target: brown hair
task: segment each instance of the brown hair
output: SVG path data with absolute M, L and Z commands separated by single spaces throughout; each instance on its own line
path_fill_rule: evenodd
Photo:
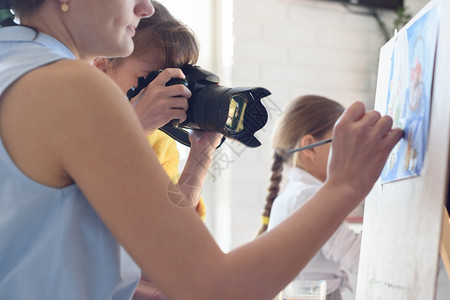
M 0 4 L 1 8 L 9 8 L 13 10 L 16 13 L 23 16 L 23 15 L 27 15 L 29 14 L 38 8 L 43 4 L 45 0 L 1 0 Z
M 304 136 L 308 134 L 312 135 L 314 138 L 319 139 L 325 135 L 333 126 L 344 110 L 343 106 L 337 102 L 324 97 L 313 95 L 305 95 L 294 99 L 288 104 L 279 120 L 273 133 L 272 142 L 272 146 L 274 149 L 274 160 L 271 168 L 272 173 L 268 190 L 269 194 L 266 198 L 266 202 L 262 216 L 263 224 L 257 235 L 259 235 L 266 231 L 273 202 L 278 195 L 280 188 L 280 183 L 282 178 L 283 164 L 292 164 L 292 154 L 287 154 L 286 151 L 296 147 L 299 140 Z
M 153 47 L 157 47 L 161 52 L 165 60 L 164 67 L 180 67 L 186 63 L 193 64 L 197 63 L 199 52 L 198 40 L 194 32 L 186 25 L 171 15 L 167 8 L 158 2 L 151 0 L 156 12 L 150 17 L 141 19 L 140 23 L 136 30 L 136 34 L 133 39 L 135 47 L 133 52 L 129 57 L 139 57 Z M 123 58 L 110 59 L 111 62 L 120 63 Z

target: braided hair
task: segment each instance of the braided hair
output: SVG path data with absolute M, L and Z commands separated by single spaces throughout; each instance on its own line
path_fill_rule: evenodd
M 333 126 L 344 110 L 343 106 L 337 102 L 321 96 L 313 95 L 306 95 L 295 98 L 288 104 L 279 120 L 273 133 L 272 142 L 272 147 L 274 148 L 273 163 L 271 168 L 272 174 L 270 178 L 270 183 L 262 217 L 262 226 L 259 231 L 258 236 L 267 230 L 271 209 L 274 201 L 279 193 L 282 178 L 283 164 L 292 165 L 294 162 L 294 156 L 299 154 L 287 154 L 288 150 L 295 148 L 304 135 L 310 134 L 317 139 L 322 138 Z
M 271 168 L 272 174 L 270 178 L 270 184 L 268 190 L 269 194 L 266 198 L 266 202 L 263 213 L 261 218 L 262 226 L 259 231 L 257 235 L 259 235 L 266 231 L 267 231 L 270 214 L 273 202 L 279 193 L 281 180 L 282 180 L 283 162 L 283 157 L 276 152 L 274 152 L 273 159 L 272 167 Z

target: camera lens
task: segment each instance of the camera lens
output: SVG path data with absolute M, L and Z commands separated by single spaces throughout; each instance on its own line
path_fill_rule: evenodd
M 226 137 L 232 138 L 239 141 L 249 147 L 259 147 L 261 144 L 255 136 L 255 132 L 262 128 L 266 124 L 268 117 L 268 113 L 261 101 L 261 99 L 271 94 L 267 89 L 259 87 L 242 87 L 232 88 L 219 85 L 220 80 L 218 76 L 197 66 L 187 64 L 180 67 L 187 79 L 172 78 L 166 85 L 183 84 L 188 87 L 192 94 L 188 101 L 189 107 L 186 112 L 186 120 L 180 124 L 174 128 L 173 120 L 159 129 L 185 145 L 190 146 L 187 131 L 182 129 L 195 129 L 222 133 Z M 137 87 L 132 87 L 127 93 L 128 99 L 132 99 L 153 80 L 156 78 L 161 71 L 151 71 L 147 76 L 139 78 Z
M 230 132 L 237 133 L 241 132 L 244 128 L 244 117 L 248 102 L 248 99 L 246 95 L 241 93 L 237 93 L 232 95 L 231 94 L 228 115 L 228 117 L 225 124 L 225 128 Z

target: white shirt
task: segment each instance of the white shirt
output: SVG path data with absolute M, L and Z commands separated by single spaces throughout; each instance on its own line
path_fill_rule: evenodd
M 353 273 L 358 271 L 361 237 L 348 227 L 347 223 L 343 222 L 331 237 L 298 275 L 295 279 L 310 280 L 327 280 L 327 295 L 342 287 L 347 287 L 351 289 L 348 283 L 347 273 L 341 268 L 343 267 Z M 287 186 L 274 201 L 270 215 L 268 230 L 270 230 L 287 218 L 298 209 L 321 187 L 323 183 L 305 171 L 299 168 L 293 168 L 289 171 Z M 333 202 L 333 199 L 328 200 Z

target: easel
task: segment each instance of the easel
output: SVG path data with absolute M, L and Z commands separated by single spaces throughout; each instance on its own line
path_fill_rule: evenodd
M 356 296 L 356 300 L 400 300 L 421 299 L 432 300 L 436 296 L 439 253 L 449 278 L 450 278 L 450 227 L 448 211 L 443 205 L 447 195 L 449 183 L 450 133 L 450 108 L 448 82 L 450 75 L 450 58 L 447 54 L 450 47 L 450 20 L 447 16 L 450 11 L 450 0 L 436 0 L 430 2 L 415 16 L 410 24 L 422 16 L 432 5 L 436 5 L 439 24 L 438 39 L 434 69 L 433 88 L 427 151 L 423 171 L 420 176 L 392 182 L 383 185 L 378 181 L 365 201 L 364 222 Z M 382 112 L 386 111 L 392 62 L 394 41 L 392 40 L 381 48 L 375 109 Z M 405 25 L 403 32 L 409 28 Z
M 442 230 L 441 239 L 440 254 L 444 264 L 449 280 L 450 280 L 450 218 L 447 210 L 445 206 L 443 210 Z

